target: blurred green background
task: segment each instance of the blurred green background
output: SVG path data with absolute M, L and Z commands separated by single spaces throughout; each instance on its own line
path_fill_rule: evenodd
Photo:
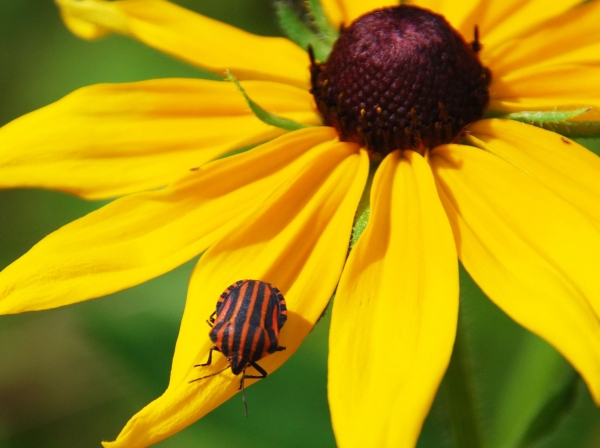
M 192 262 L 144 285 L 104 298 L 50 311 L 0 317 L 0 448 L 99 446 L 101 440 L 113 440 L 129 418 L 167 387 L 171 359 L 183 308 L 188 278 L 193 266 Z M 483 296 L 474 284 L 462 272 L 460 353 L 467 355 L 455 359 L 424 428 L 419 447 L 461 447 L 461 426 L 479 435 L 480 447 L 600 447 L 600 415 L 581 380 L 553 349 L 512 322 Z M 51 0 L 0 0 L 0 125 L 58 99 L 77 88 L 98 82 L 125 82 L 161 77 L 200 77 L 206 74 L 126 38 L 113 36 L 91 43 L 74 38 L 63 26 Z M 328 314 L 317 326 L 294 357 L 266 380 L 247 390 L 251 418 L 245 419 L 241 398 L 237 396 L 199 422 L 157 446 L 164 447 L 335 447 L 326 396 Z M 55 192 L 31 190 L 0 191 L 0 269 L 8 265 L 48 233 L 102 205 Z M 270 0 L 190 0 L 177 2 L 199 12 L 259 34 L 279 35 Z M 466 381 L 456 381 L 466 372 Z

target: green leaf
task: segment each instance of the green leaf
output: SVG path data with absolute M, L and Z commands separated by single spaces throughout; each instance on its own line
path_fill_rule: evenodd
M 331 50 L 334 41 L 329 36 L 329 31 L 322 32 L 319 23 L 327 20 L 322 11 L 320 16 L 311 9 L 310 14 L 314 19 L 314 28 L 303 21 L 291 4 L 284 0 L 276 1 L 275 7 L 280 26 L 288 38 L 306 51 L 311 46 L 317 59 L 321 61 L 326 61 Z M 319 3 L 316 0 L 312 3 Z
M 600 137 L 600 121 L 571 121 L 574 119 L 590 111 L 592 107 L 586 107 L 572 110 L 554 111 L 527 111 L 505 114 L 491 111 L 486 114 L 486 118 L 500 118 L 518 121 L 543 128 L 570 137 Z
M 572 368 L 555 349 L 535 335 L 529 334 L 520 347 L 516 347 L 514 355 L 515 361 L 507 376 L 507 380 L 493 420 L 490 448 L 518 447 L 523 448 L 528 447 L 540 438 L 549 434 L 557 427 L 556 423 L 569 411 L 574 395 L 574 373 Z
M 461 448 L 483 448 L 481 425 L 478 406 L 476 400 L 472 356 L 466 336 L 464 313 L 460 312 L 458 321 L 456 338 L 450 363 L 441 386 L 441 390 L 444 394 L 447 415 L 452 427 L 454 438 L 455 446 Z
M 575 137 L 574 140 L 596 154 L 596 155 L 600 156 L 600 138 L 593 138 L 579 137 Z
M 574 138 L 580 137 L 595 138 L 600 138 L 600 121 L 587 121 L 585 122 L 568 122 L 565 132 L 557 131 L 562 134 Z
M 368 223 L 369 218 L 370 214 L 370 203 L 363 204 L 362 198 L 357 210 L 354 227 L 353 228 L 351 241 L 350 248 L 353 248 L 356 243 L 366 227 Z
M 587 112 L 592 108 L 588 107 L 573 110 L 557 111 L 527 111 L 504 114 L 490 112 L 489 115 L 493 117 L 504 118 L 513 120 L 526 122 L 530 124 L 535 124 L 541 127 L 551 124 L 555 124 L 561 122 L 573 119 Z
M 579 376 L 573 369 L 570 374 L 564 380 L 559 383 L 559 387 L 555 394 L 550 396 L 546 402 L 541 408 L 539 413 L 532 421 L 519 446 L 521 448 L 527 448 L 532 447 L 538 442 L 549 435 L 554 432 L 562 420 L 573 410 L 577 397 L 577 389 L 581 381 Z
M 269 113 L 252 100 L 249 97 L 237 79 L 226 69 L 227 79 L 235 85 L 242 94 L 250 108 L 257 118 L 269 125 L 281 128 L 290 131 L 301 129 L 310 126 Z
M 373 179 L 378 166 L 378 164 L 371 164 L 368 178 L 356 211 L 350 244 L 350 249 L 352 249 L 367 226 L 370 214 L 370 196 Z
M 311 17 L 314 22 L 316 28 L 320 31 L 321 39 L 331 47 L 339 37 L 339 32 L 331 23 L 327 17 L 322 7 L 320 0 L 306 0 L 305 3 L 307 8 L 311 15 Z

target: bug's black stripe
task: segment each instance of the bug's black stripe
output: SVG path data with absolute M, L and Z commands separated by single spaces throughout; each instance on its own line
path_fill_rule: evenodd
M 242 346 L 241 339 L 242 336 L 241 333 L 235 325 L 234 323 L 229 323 L 230 326 L 233 326 L 233 330 L 234 330 L 232 334 L 233 338 L 233 341 L 231 345 L 231 353 L 240 353 L 240 347 Z
M 217 320 L 229 321 L 233 318 L 240 295 L 240 291 L 244 289 L 244 285 L 243 284 L 237 285 L 233 288 L 231 290 L 228 296 L 224 300 L 223 305 L 229 301 L 230 305 L 226 311 L 224 305 L 222 309 L 222 313 L 217 315 Z
M 228 349 L 229 345 L 229 339 L 230 333 L 228 330 L 229 325 L 225 322 L 223 322 L 220 328 L 221 331 L 217 330 L 218 335 L 220 340 L 220 345 L 216 343 L 215 344 L 227 357 L 230 354 Z
M 270 295 L 270 290 L 264 282 L 257 282 L 258 291 L 256 297 L 253 307 L 249 314 L 249 325 L 261 327 L 264 317 L 262 311 L 263 304 L 265 300 L 269 300 Z
M 258 340 L 256 345 L 249 359 L 253 361 L 257 361 L 263 357 L 263 351 L 265 344 L 265 335 L 266 335 L 265 331 L 260 331 L 262 330 L 258 329 L 259 331 Z
M 217 309 L 214 324 L 209 334 L 216 347 L 229 359 L 233 373 L 240 374 L 253 362 L 258 361 L 268 354 L 277 351 L 279 331 L 287 319 L 287 309 L 285 300 L 277 288 L 268 283 L 256 280 L 241 280 L 227 288 L 217 301 Z
M 273 353 L 278 350 L 277 349 L 279 345 L 277 335 L 274 329 L 268 329 L 265 334 L 268 344 L 266 347 L 266 352 L 269 353 Z
M 214 323 L 209 335 L 211 339 L 222 351 L 227 349 L 226 345 L 223 347 L 223 327 L 228 321 L 225 317 L 234 313 L 235 303 L 230 297 L 225 297 L 221 304 Z M 227 289 L 232 292 L 233 288 L 231 287 Z
M 244 312 L 239 315 L 237 319 L 240 324 L 248 324 L 252 316 L 257 295 L 259 291 L 259 282 L 251 281 L 248 286 L 248 290 L 244 297 L 243 304 L 244 302 Z
M 226 322 L 220 321 L 216 321 L 209 333 L 209 336 L 212 341 L 216 345 L 220 348 L 221 341 L 222 337 L 222 328 L 225 323 Z
M 222 307 L 225 300 L 230 293 L 231 291 L 231 287 L 230 287 L 220 296 L 218 301 L 217 302 L 216 307 L 216 311 L 217 315 L 218 315 Z
M 230 294 L 233 289 L 238 288 L 246 281 L 242 280 L 241 280 L 229 286 L 220 296 L 217 302 L 216 307 L 216 314 L 218 315 L 221 308 L 222 307 L 225 300 Z
M 221 321 L 225 322 L 230 320 L 232 314 L 235 306 L 235 300 L 234 298 L 235 290 L 233 290 L 228 297 L 224 299 L 221 306 L 217 312 L 216 321 Z M 229 305 L 228 307 L 225 305 Z
M 273 317 L 274 313 L 278 313 L 279 307 L 278 303 L 277 298 L 274 294 L 272 294 L 264 317 L 263 318 L 263 328 L 269 330 L 273 328 Z
M 287 306 L 284 298 L 282 294 L 278 291 L 277 292 L 277 298 L 279 306 L 279 312 L 278 319 L 279 329 L 281 329 L 285 323 L 287 319 Z
M 240 294 L 244 293 L 242 298 L 238 295 L 238 300 L 242 300 L 242 305 L 240 308 L 238 314 L 234 318 L 236 325 L 236 329 L 241 327 L 237 326 L 241 325 L 247 321 L 247 319 L 249 308 L 252 304 L 252 299 L 253 293 L 256 287 L 256 281 L 246 281 L 246 288 L 243 292 L 243 288 L 237 293 Z
M 252 348 L 254 338 L 257 332 L 260 332 L 260 328 L 253 326 L 246 326 L 247 330 L 247 334 L 240 347 L 242 355 L 245 359 L 252 359 L 254 354 Z

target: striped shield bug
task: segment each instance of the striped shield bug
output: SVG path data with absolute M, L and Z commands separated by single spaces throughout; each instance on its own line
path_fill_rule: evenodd
M 209 351 L 208 360 L 203 364 L 199 364 L 194 367 L 207 366 L 211 364 L 213 351 L 219 351 L 228 359 L 232 372 L 236 375 L 242 374 L 239 390 L 243 390 L 245 378 L 265 378 L 268 374 L 256 361 L 277 351 L 285 350 L 278 343 L 279 333 L 287 318 L 287 310 L 285 300 L 279 290 L 271 284 L 257 280 L 240 280 L 227 288 L 218 299 L 216 309 L 206 322 L 212 327 L 208 335 L 214 344 Z M 251 366 L 261 375 L 246 375 L 246 369 Z M 193 382 L 221 373 L 224 369 L 213 374 L 190 381 Z M 244 395 L 243 399 L 247 415 L 247 407 Z

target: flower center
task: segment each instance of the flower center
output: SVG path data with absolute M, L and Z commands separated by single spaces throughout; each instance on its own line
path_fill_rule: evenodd
M 482 66 L 477 55 L 479 41 L 469 45 L 440 15 L 413 6 L 400 6 L 378 10 L 363 16 L 342 32 L 326 63 L 317 62 L 311 57 L 312 93 L 326 125 L 334 126 L 342 141 L 357 142 L 373 153 L 386 154 L 396 149 L 415 149 L 420 151 L 457 140 L 466 125 L 481 118 L 489 101 L 488 87 L 491 77 L 489 70 Z

